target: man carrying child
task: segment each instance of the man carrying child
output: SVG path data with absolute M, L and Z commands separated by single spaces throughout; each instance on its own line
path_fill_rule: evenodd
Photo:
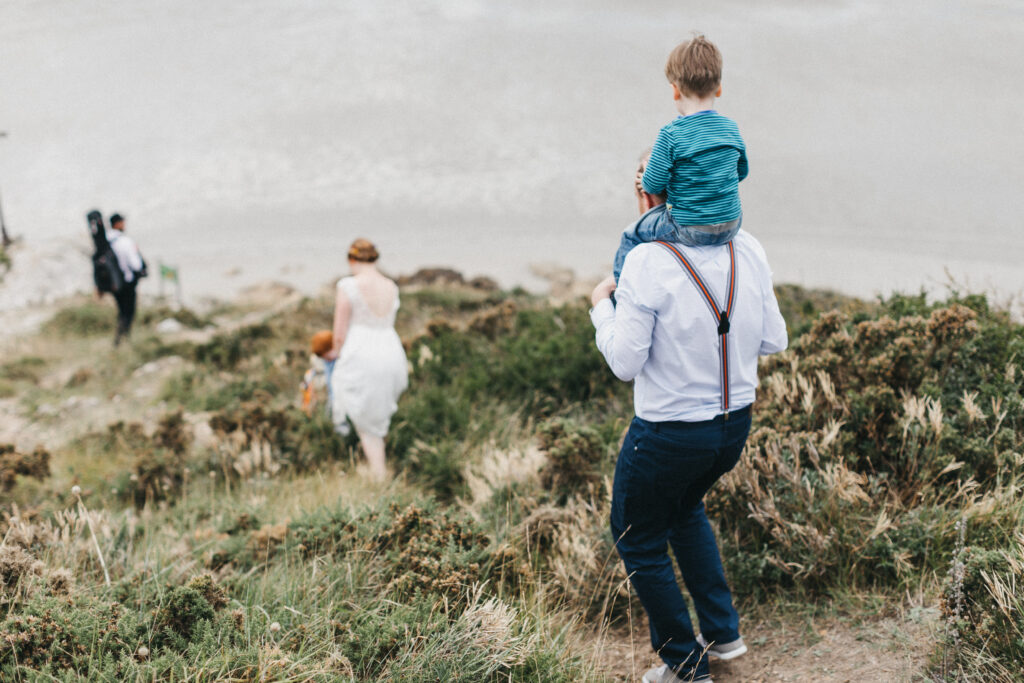
M 771 272 L 760 243 L 739 226 L 738 180 L 746 173 L 745 153 L 737 131 L 705 108 L 708 94 L 720 93 L 721 56 L 700 92 L 686 79 L 672 86 L 679 106 L 683 119 L 706 116 L 697 128 L 663 130 L 637 188 L 643 217 L 626 232 L 617 260 L 622 270 L 594 288 L 591 313 L 598 347 L 617 378 L 634 382 L 634 416 L 621 448 L 613 481 L 611 528 L 631 582 L 648 615 L 652 647 L 665 663 L 644 673 L 644 683 L 710 682 L 708 658 L 731 659 L 746 652 L 715 537 L 705 512 L 703 497 L 718 479 L 737 464 L 748 435 L 757 384 L 758 356 L 785 350 L 788 335 L 773 290 Z M 701 37 L 676 48 L 668 63 L 670 80 L 676 55 L 717 55 L 718 51 Z M 669 543 L 694 605 L 701 630 L 695 632 L 667 550 Z M 682 73 L 704 73 L 701 59 L 683 58 Z M 671 210 L 654 190 L 667 190 Z M 701 143 L 704 133 L 719 143 Z

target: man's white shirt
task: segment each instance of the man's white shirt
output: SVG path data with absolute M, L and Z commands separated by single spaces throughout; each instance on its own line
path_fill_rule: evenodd
M 133 239 L 119 230 L 110 230 L 108 234 L 108 240 L 115 255 L 126 282 L 134 281 L 136 272 L 142 269 L 142 257 Z
M 642 243 L 627 254 L 615 294 L 617 307 L 605 298 L 591 310 L 597 345 L 615 375 L 624 382 L 635 379 L 634 398 L 636 416 L 649 421 L 704 421 L 722 413 L 718 325 L 708 306 L 676 258 L 662 246 Z M 784 350 L 789 340 L 772 285 L 772 276 L 762 245 L 742 229 L 733 240 L 735 256 L 736 290 L 729 335 L 730 409 L 735 410 L 753 403 L 758 382 L 757 371 L 758 357 Z M 725 300 L 729 265 L 729 251 L 723 246 L 691 247 L 675 244 L 699 271 L 719 302 Z

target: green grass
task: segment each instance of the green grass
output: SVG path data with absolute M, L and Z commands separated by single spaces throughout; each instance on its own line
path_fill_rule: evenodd
M 62 309 L 43 325 L 43 332 L 65 338 L 84 337 L 106 334 L 113 334 L 116 326 L 116 311 L 112 306 L 97 302 L 90 302 L 75 307 Z

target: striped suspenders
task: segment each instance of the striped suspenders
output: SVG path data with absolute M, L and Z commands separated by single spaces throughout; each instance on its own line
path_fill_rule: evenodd
M 720 306 L 711 290 L 706 284 L 699 271 L 675 245 L 663 241 L 656 242 L 674 255 L 704 299 L 718 324 L 717 332 L 721 342 L 719 351 L 721 368 L 720 377 L 722 392 L 721 408 L 724 413 L 728 413 L 730 406 L 730 395 L 728 342 L 731 316 L 734 308 L 736 275 L 734 247 L 731 241 L 727 243 L 730 261 L 727 292 L 727 299 L 725 307 Z

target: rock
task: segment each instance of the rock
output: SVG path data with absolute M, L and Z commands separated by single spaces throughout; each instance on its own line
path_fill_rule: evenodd
M 467 288 L 484 292 L 495 291 L 499 289 L 498 283 L 491 278 L 484 276 L 478 276 L 467 280 L 461 273 L 449 268 L 421 268 L 411 275 L 404 275 L 394 278 L 399 287 L 418 287 Z
M 182 357 L 174 355 L 175 356 L 167 356 L 147 363 L 139 367 L 132 373 L 134 378 L 163 372 L 168 369 L 180 366 L 185 361 Z
M 469 329 L 484 335 L 492 340 L 511 331 L 515 323 L 517 314 L 517 307 L 513 301 L 507 300 L 501 304 L 480 312 L 473 316 L 469 322 Z
M 559 287 L 566 288 L 572 285 L 575 279 L 575 275 L 572 269 L 560 265 L 556 263 L 545 262 L 541 263 L 530 264 L 530 269 L 533 274 L 540 278 L 548 281 L 552 289 Z
M 173 318 L 166 318 L 158 323 L 155 328 L 157 333 L 162 334 L 173 334 L 181 332 L 185 327 L 177 320 Z
M 399 276 L 396 280 L 397 284 L 402 287 L 411 286 L 444 286 L 461 285 L 465 284 L 465 280 L 461 273 L 449 268 L 421 268 L 412 275 L 407 275 Z
M 499 286 L 497 282 L 491 278 L 484 276 L 478 276 L 468 280 L 467 285 L 471 288 L 482 291 L 495 291 L 499 289 Z
M 94 372 L 87 367 L 81 367 L 69 376 L 65 383 L 65 388 L 73 388 L 81 386 L 85 384 L 94 376 Z
M 270 281 L 246 287 L 240 290 L 237 303 L 260 308 L 280 305 L 283 301 L 293 299 L 299 293 L 292 287 L 283 283 Z
M 43 403 L 38 406 L 35 411 L 37 415 L 42 416 L 55 416 L 59 414 L 59 409 L 55 406 L 51 404 L 47 403 Z
M 598 281 L 597 279 L 578 279 L 571 269 L 552 263 L 539 263 L 530 265 L 531 273 L 549 282 L 549 296 L 553 302 L 560 303 L 579 298 L 587 298 Z
M 194 448 L 198 450 L 211 449 L 215 447 L 217 443 L 216 437 L 208 422 L 208 414 L 198 416 L 186 414 L 185 418 L 192 427 Z M 194 419 L 198 417 L 202 419 Z

